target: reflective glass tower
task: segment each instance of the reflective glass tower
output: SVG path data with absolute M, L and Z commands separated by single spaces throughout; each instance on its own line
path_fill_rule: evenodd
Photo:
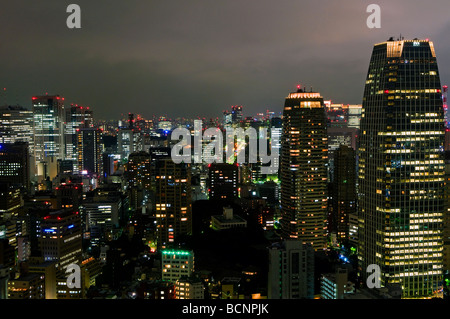
M 34 144 L 34 155 L 36 163 L 42 162 L 51 157 L 58 159 L 64 159 L 64 118 L 64 98 L 57 95 L 53 96 L 49 96 L 37 96 L 32 98 L 33 122 Z
M 316 251 L 326 248 L 327 190 L 328 183 L 327 172 L 328 155 L 326 117 L 323 98 L 320 93 L 312 92 L 305 92 L 299 87 L 298 91 L 290 94 L 286 99 L 283 115 L 283 130 L 281 144 L 281 164 L 280 168 L 281 188 L 281 231 L 284 239 L 297 239 L 306 244 L 310 244 Z
M 363 278 L 371 274 L 366 272 L 368 265 L 375 264 L 381 268 L 381 285 L 400 284 L 403 289 L 403 298 L 439 297 L 442 293 L 443 246 L 444 176 L 445 172 L 443 147 L 444 143 L 444 119 L 441 86 L 435 52 L 433 43 L 427 40 L 404 40 L 396 41 L 392 39 L 374 46 L 367 77 L 363 101 L 359 155 L 359 259 Z

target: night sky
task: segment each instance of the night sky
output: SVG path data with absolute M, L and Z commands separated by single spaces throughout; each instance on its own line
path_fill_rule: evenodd
M 90 106 L 96 119 L 119 119 L 122 113 L 134 112 L 148 118 L 153 115 L 217 117 L 232 105 L 244 105 L 244 115 L 254 115 L 267 109 L 281 112 L 285 96 L 300 83 L 321 93 L 325 98 L 337 103 L 362 104 L 363 88 L 373 44 L 386 41 L 389 37 L 428 38 L 435 43 L 442 83 L 450 84 L 450 2 L 446 0 L 382 0 L 158 0 L 124 1 L 110 0 L 28 1 L 3 1 L 0 11 L 0 88 L 7 88 L 0 96 L 0 104 L 19 104 L 29 108 L 32 96 L 46 93 L 63 95 L 67 102 Z M 66 27 L 66 7 L 72 3 L 80 4 L 82 28 L 71 30 Z M 372 3 L 380 4 L 382 11 L 382 29 L 368 29 L 366 7 Z

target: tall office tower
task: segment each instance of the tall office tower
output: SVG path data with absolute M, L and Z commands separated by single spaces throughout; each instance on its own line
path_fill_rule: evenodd
M 359 154 L 359 260 L 364 282 L 370 274 L 366 270 L 369 265 L 374 264 L 381 267 L 381 285 L 400 283 L 403 290 L 403 297 L 412 298 L 439 296 L 442 288 L 443 272 L 443 243 L 444 183 L 445 172 L 443 147 L 444 143 L 444 119 L 442 97 L 442 91 L 433 43 L 427 40 L 404 40 L 394 41 L 392 38 L 386 42 L 374 45 L 364 93 Z
M 233 106 L 231 107 L 232 123 L 235 124 L 239 124 L 243 119 L 243 107 L 241 106 Z
M 13 143 L 18 141 L 23 142 L 27 142 L 31 148 L 34 140 L 33 135 L 33 113 L 32 111 L 20 106 L 4 106 L 0 108 L 0 143 Z
M 29 164 L 29 172 L 27 173 L 30 178 L 35 175 L 34 153 L 33 119 L 33 112 L 20 106 L 5 106 L 0 108 L 0 143 L 12 144 L 18 142 L 28 143 L 28 151 L 27 160 Z
M 102 176 L 103 172 L 103 160 L 102 153 L 103 155 L 102 132 L 100 129 L 90 128 L 82 128 L 77 130 L 78 150 L 78 168 L 79 172 L 84 173 L 91 175 L 97 175 L 98 177 Z
M 155 206 L 156 212 L 155 212 L 157 231 L 157 242 L 159 248 L 166 248 L 169 244 L 174 242 L 177 237 L 181 235 L 188 235 L 192 234 L 192 214 L 191 191 L 191 168 L 190 164 L 175 164 L 170 157 L 166 158 L 161 157 L 154 162 L 155 166 L 153 175 L 154 181 Z
M 77 130 L 84 128 L 93 128 L 93 114 L 89 107 L 85 107 L 72 104 L 66 111 L 66 115 L 65 136 L 64 135 L 65 143 L 65 160 L 70 160 L 73 164 L 73 171 L 76 175 L 78 172 L 78 147 Z
M 217 199 L 232 200 L 238 196 L 238 166 L 234 164 L 220 163 L 213 163 L 209 165 L 209 180 L 210 184 L 209 191 L 209 199 Z
M 276 243 L 269 247 L 269 261 L 268 284 L 268 299 L 313 299 L 314 295 L 314 249 L 308 244 L 303 244 L 298 240 L 286 240 L 280 243 Z
M 64 126 L 65 120 L 64 99 L 58 95 L 51 96 L 45 95 L 47 96 L 36 96 L 32 98 L 34 145 L 34 152 L 35 162 L 38 167 L 37 175 L 45 177 L 45 173 L 42 168 L 42 167 L 48 158 L 63 159 L 65 154 L 64 145 Z
M 149 197 L 152 187 L 151 170 L 152 172 L 151 161 L 151 155 L 146 152 L 143 151 L 130 154 L 126 165 L 125 166 L 125 175 L 127 182 L 127 189 L 130 205 L 135 210 L 139 209 L 145 213 L 149 199 Z
M 335 153 L 334 172 L 331 191 L 332 216 L 331 231 L 335 233 L 338 242 L 342 243 L 349 240 L 350 223 L 349 225 L 350 215 L 356 213 L 356 159 L 355 155 L 356 151 L 347 145 L 341 145 Z
M 151 189 L 151 156 L 149 153 L 141 151 L 130 154 L 126 168 L 126 173 L 128 184 L 131 186 L 142 187 L 146 189 Z
M 104 152 L 102 156 L 103 158 L 103 172 L 105 180 L 112 175 L 113 175 L 116 170 L 117 161 L 115 157 L 115 154 L 109 154 L 105 152 Z
M 281 142 L 283 131 L 283 120 L 279 117 L 272 117 L 270 120 L 270 144 L 269 148 L 272 153 L 272 149 L 280 155 L 281 155 Z M 273 174 L 278 176 L 278 174 L 280 166 L 280 157 L 273 157 L 271 165 L 278 168 L 278 170 L 277 174 Z
M 82 253 L 82 244 L 81 221 L 80 215 L 78 211 L 68 210 L 60 210 L 52 212 L 43 218 L 40 223 L 39 246 L 44 261 L 56 261 L 59 274 L 64 276 L 66 268 L 72 263 L 80 265 Z
M 13 219 L 14 221 L 22 210 L 24 205 L 20 189 L 19 187 L 12 185 L 8 183 L 0 182 L 0 220 L 10 220 Z
M 0 144 L 0 182 L 4 182 L 16 185 L 27 190 L 30 188 L 30 170 L 29 159 L 30 161 L 28 143 L 24 142 L 16 142 L 13 144 Z
M 124 163 L 127 160 L 129 155 L 134 152 L 142 151 L 143 147 L 143 137 L 140 130 L 134 126 L 135 121 L 134 119 L 134 115 L 130 113 L 128 117 L 129 117 L 128 121 L 127 126 L 123 126 L 119 127 L 118 135 L 117 139 L 118 143 L 118 152 L 121 156 Z
M 46 96 L 32 97 L 33 123 L 34 145 L 33 149 L 32 160 L 33 166 L 32 170 L 33 174 L 32 178 L 40 183 L 46 180 L 55 178 L 58 173 L 57 167 L 58 161 L 63 159 L 65 154 L 64 145 L 64 125 L 65 121 L 64 98 L 57 95 L 53 96 Z
M 281 187 L 281 231 L 284 239 L 299 239 L 304 243 L 311 244 L 316 251 L 326 248 L 327 190 L 328 183 L 327 172 L 327 136 L 326 117 L 323 99 L 319 93 L 311 92 L 305 92 L 299 87 L 297 92 L 291 94 L 286 98 L 283 116 L 283 132 L 281 146 L 281 165 L 280 169 Z

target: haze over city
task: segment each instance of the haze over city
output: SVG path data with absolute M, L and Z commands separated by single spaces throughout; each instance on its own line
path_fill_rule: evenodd
M 266 1 L 159 1 L 81 1 L 76 2 L 81 8 L 81 29 L 70 30 L 66 26 L 68 1 L 44 1 L 34 2 L 18 1 L 5 3 L 0 14 L 0 25 L 2 37 L 2 50 L 0 86 L 7 89 L 0 96 L 0 104 L 17 104 L 30 108 L 31 96 L 48 93 L 64 95 L 67 102 L 91 106 L 99 119 L 118 119 L 125 109 L 146 117 L 164 115 L 171 117 L 186 116 L 218 117 L 222 111 L 232 105 L 243 105 L 247 116 L 270 109 L 281 112 L 284 99 L 299 83 L 321 92 L 325 98 L 338 103 L 361 104 L 364 83 L 373 43 L 385 42 L 389 37 L 430 38 L 435 42 L 441 68 L 441 81 L 446 84 L 450 78 L 450 45 L 448 39 L 448 15 L 450 3 L 444 0 L 429 2 L 417 1 L 377 1 L 382 10 L 381 29 L 370 29 L 366 27 L 368 1 Z

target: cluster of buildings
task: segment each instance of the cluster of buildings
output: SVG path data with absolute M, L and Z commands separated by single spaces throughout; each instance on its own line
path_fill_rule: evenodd
M 231 128 L 271 129 L 266 143 L 279 150 L 279 172 L 262 173 L 263 163 L 238 163 L 236 159 L 222 163 L 175 163 L 171 156 L 171 131 L 178 127 L 188 128 L 195 137 L 194 119 L 143 118 L 131 113 L 120 121 L 95 120 L 91 108 L 67 103 L 60 95 L 34 96 L 31 101 L 31 110 L 20 106 L 5 106 L 0 109 L 0 299 L 68 299 L 91 298 L 196 299 L 212 298 L 327 299 L 443 298 L 450 264 L 449 182 L 448 139 L 445 87 L 441 86 L 433 43 L 427 40 L 390 40 L 374 46 L 367 77 L 362 105 L 334 104 L 319 93 L 299 87 L 286 97 L 283 112 L 268 112 L 244 118 L 242 106 L 233 106 L 219 119 L 202 120 L 204 128 L 212 127 L 224 131 Z M 203 249 L 221 236 L 234 238 L 262 233 L 261 242 L 243 242 L 232 249 L 254 249 L 264 262 L 242 266 L 238 272 L 217 264 L 208 268 Z M 66 282 L 71 265 L 80 266 L 81 285 L 74 288 Z M 376 277 L 381 285 L 374 288 L 366 284 L 373 277 L 366 271 L 373 264 L 382 270 Z M 236 150 L 248 150 L 245 137 L 235 141 Z

